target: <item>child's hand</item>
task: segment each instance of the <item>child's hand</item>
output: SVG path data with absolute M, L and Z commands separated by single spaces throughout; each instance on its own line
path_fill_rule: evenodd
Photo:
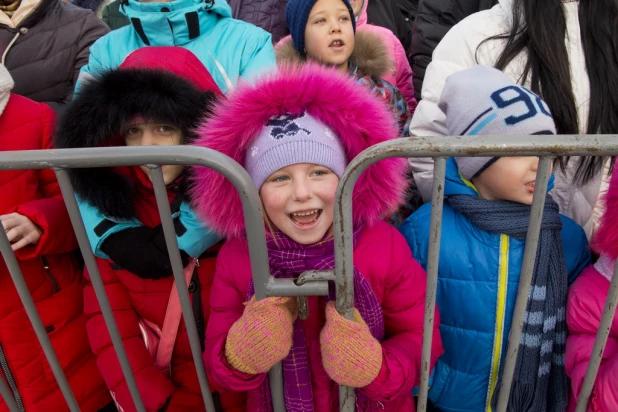
M 340 384 L 356 388 L 361 388 L 370 384 L 377 376 L 382 366 L 382 348 L 380 342 L 372 336 L 370 331 L 358 311 L 354 308 L 354 321 L 347 320 L 338 313 L 333 303 L 327 303 L 326 312 L 326 323 L 320 334 L 321 349 L 323 366 L 331 379 Z
M 265 373 L 275 364 L 287 356 L 292 346 L 293 324 L 297 317 L 297 306 L 296 299 L 291 297 L 274 297 L 257 301 L 253 298 L 247 305 L 241 318 L 236 321 L 229 331 L 225 347 L 225 354 L 229 364 L 239 371 L 250 374 Z
M 14 252 L 28 245 L 36 245 L 40 239 L 43 231 L 28 218 L 18 213 L 13 213 L 0 216 L 0 220 Z

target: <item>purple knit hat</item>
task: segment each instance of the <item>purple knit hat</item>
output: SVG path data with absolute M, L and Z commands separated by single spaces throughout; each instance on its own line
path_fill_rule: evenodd
M 293 115 L 289 113 L 271 118 L 247 150 L 245 167 L 258 189 L 271 174 L 284 167 L 295 164 L 304 163 L 317 164 L 328 168 L 341 178 L 348 162 L 345 152 L 337 135 L 327 125 L 306 113 Z

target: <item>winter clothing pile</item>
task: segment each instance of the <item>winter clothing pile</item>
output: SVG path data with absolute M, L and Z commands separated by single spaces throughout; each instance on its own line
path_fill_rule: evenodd
M 419 265 L 413 260 L 404 239 L 391 226 L 380 220 L 381 216 L 397 208 L 404 183 L 405 164 L 398 159 L 389 159 L 372 166 L 363 174 L 354 191 L 354 220 L 357 228 L 354 252 L 355 278 L 355 296 L 364 297 L 365 303 L 355 300 L 355 306 L 363 316 L 364 309 L 378 305 L 381 313 L 362 318 L 373 332 L 379 335 L 382 324 L 381 366 L 377 375 L 370 384 L 357 390 L 358 409 L 377 407 L 392 411 L 415 410 L 411 390 L 419 381 L 425 286 L 425 276 Z M 266 123 L 275 116 L 307 113 L 327 125 L 339 139 L 349 160 L 372 144 L 397 136 L 396 129 L 382 103 L 357 86 L 354 80 L 331 69 L 307 63 L 303 66 L 288 67 L 259 81 L 256 86 L 241 86 L 228 102 L 222 103 L 204 127 L 198 144 L 223 152 L 244 165 L 251 152 L 249 148 Z M 198 167 L 195 171 L 193 191 L 196 210 L 216 230 L 229 239 L 220 252 L 211 300 L 211 315 L 206 334 L 205 362 L 215 381 L 224 387 L 248 391 L 247 410 L 256 410 L 270 403 L 265 374 L 246 374 L 232 367 L 224 354 L 229 331 L 243 315 L 245 303 L 251 295 L 251 270 L 240 199 L 232 185 L 215 172 Z M 294 322 L 293 346 L 284 362 L 284 378 L 300 384 L 295 391 L 288 393 L 286 403 L 301 398 L 304 410 L 330 411 L 338 409 L 338 387 L 323 365 L 323 359 L 330 349 L 320 347 L 320 334 L 325 328 L 327 298 L 309 297 L 309 318 Z M 275 230 L 269 237 L 269 261 L 275 277 L 296 276 L 309 268 L 332 268 L 334 242 L 330 238 L 312 245 L 300 245 Z M 294 355 L 306 353 L 306 368 L 291 368 L 301 374 L 297 377 L 285 376 L 286 360 L 303 359 Z M 436 319 L 431 362 L 442 352 Z M 230 199 L 225 209 L 214 200 L 222 198 Z M 340 330 L 332 343 L 339 346 L 343 337 Z M 373 375 L 374 367 L 366 363 L 367 376 Z M 233 121 L 243 115 L 242 129 Z M 323 338 L 330 341 L 328 332 Z M 304 338 L 304 344 L 296 339 Z
M 412 70 L 405 51 L 401 41 L 395 36 L 391 30 L 378 25 L 368 23 L 368 7 L 371 0 L 363 0 L 363 6 L 358 16 L 356 16 L 356 23 L 359 30 L 366 30 L 374 33 L 381 38 L 387 49 L 389 57 L 394 63 L 392 71 L 383 75 L 382 78 L 398 88 L 405 98 L 408 104 L 411 114 L 414 113 L 417 103 L 412 82 Z
M 531 206 L 509 201 L 481 199 L 474 185 L 468 178 L 491 172 L 492 158 L 447 159 L 446 179 L 444 188 L 445 202 L 442 218 L 442 238 L 440 248 L 437 300 L 441 313 L 441 332 L 446 352 L 438 361 L 429 394 L 430 401 L 440 410 L 457 411 L 483 410 L 495 406 L 517 293 Z M 590 261 L 586 237 L 581 227 L 566 217 L 559 215 L 556 203 L 548 196 L 544 211 L 525 323 L 514 376 L 509 409 L 524 410 L 524 405 L 532 405 L 530 410 L 565 410 L 568 390 L 564 368 L 565 312 L 567 287 Z M 555 133 L 555 127 L 544 103 L 528 90 L 514 84 L 502 73 L 492 68 L 478 67 L 451 75 L 447 80 L 439 104 L 440 110 L 444 111 L 449 134 L 490 135 L 499 131 L 507 135 Z M 404 222 L 401 229 L 415 257 L 423 266 L 427 265 L 430 230 L 431 204 L 426 204 Z M 536 101 L 529 107 L 523 102 L 503 104 L 521 93 Z M 537 112 L 516 116 L 531 107 Z
M 432 60 L 433 51 L 451 28 L 465 18 L 477 12 L 489 9 L 498 3 L 498 0 L 431 0 L 431 1 L 418 1 L 418 9 L 415 15 L 412 34 L 411 61 L 414 73 L 414 87 L 416 99 L 421 100 L 421 93 L 427 67 Z
M 95 41 L 106 34 L 109 30 L 97 17 L 94 13 L 65 2 L 56 0 L 21 0 L 17 9 L 7 14 L 7 10 L 0 9 L 0 51 L 3 63 L 9 71 L 15 81 L 14 93 L 22 95 L 36 101 L 47 103 L 60 115 L 63 111 L 65 106 L 71 100 L 80 69 L 88 62 L 89 49 Z
M 257 26 L 270 33 L 272 37 L 273 44 L 275 44 L 282 38 L 289 34 L 285 21 L 285 9 L 287 2 L 286 0 L 227 0 L 232 10 L 232 17 Z
M 95 358 L 90 349 L 86 331 L 86 317 L 83 313 L 83 275 L 76 253 L 77 244 L 54 172 L 49 169 L 35 170 L 0 171 L 0 215 L 15 213 L 25 216 L 43 231 L 38 243 L 23 247 L 15 252 L 24 277 L 58 359 L 80 408 L 86 411 L 95 411 L 110 403 L 111 399 L 96 365 Z M 25 311 L 4 261 L 0 259 L 0 379 L 4 379 L 21 410 L 68 411 L 67 406 Z M 10 93 L 13 83 L 7 70 L 0 64 L 0 151 L 51 149 L 55 115 L 48 106 Z M 6 405 L 0 398 L 0 411 L 9 411 Z
M 349 73 L 357 79 L 357 83 L 368 89 L 384 101 L 394 117 L 399 128 L 399 136 L 406 134 L 411 116 L 409 107 L 404 97 L 396 87 L 382 79 L 386 74 L 392 72 L 393 63 L 388 54 L 388 50 L 379 36 L 368 31 L 359 30 L 356 34 L 354 50 L 349 61 Z M 282 66 L 293 64 L 302 65 L 308 60 L 300 54 L 295 47 L 292 38 L 282 40 L 276 50 L 278 64 Z
M 101 13 L 101 19 L 108 25 L 111 30 L 115 30 L 130 24 L 129 20 L 125 15 L 121 13 L 120 8 L 120 0 L 115 0 L 104 7 Z
M 118 323 L 121 336 L 147 410 L 158 410 L 167 405 L 168 410 L 202 410 L 203 402 L 192 357 L 184 320 L 180 325 L 171 361 L 171 375 L 156 368 L 140 331 L 142 321 L 161 329 L 173 281 L 172 273 L 152 184 L 146 174 L 138 167 L 119 167 L 110 169 L 72 169 L 70 175 L 92 248 L 97 256 L 97 264 Z M 148 47 L 134 51 L 118 69 L 86 83 L 69 108 L 57 134 L 57 145 L 62 148 L 124 146 L 123 130 L 138 117 L 147 121 L 173 125 L 184 132 L 183 144 L 189 144 L 195 137 L 194 130 L 210 109 L 220 91 L 202 63 L 186 49 L 175 47 Z M 203 339 L 210 308 L 209 300 L 218 247 L 210 248 L 220 240 L 197 217 L 188 203 L 183 175 L 168 186 L 167 193 L 175 224 L 178 244 L 185 266 L 190 257 L 200 259 L 188 286 L 199 337 Z M 89 339 L 103 377 L 117 404 L 124 410 L 135 409 L 91 285 L 84 289 Z M 224 409 L 242 408 L 244 401 L 242 395 L 219 391 Z
M 422 100 L 418 106 L 410 126 L 411 133 L 416 136 L 448 135 L 444 112 L 437 106 L 447 77 L 459 71 L 479 65 L 494 66 L 506 44 L 506 40 L 494 40 L 483 43 L 487 39 L 509 31 L 512 12 L 513 0 L 499 0 L 498 4 L 491 9 L 474 14 L 463 20 L 452 28 L 436 48 L 433 54 L 433 59 L 427 68 L 422 93 Z M 587 184 L 582 187 L 572 184 L 578 157 L 572 157 L 564 174 L 561 170 L 555 170 L 555 185 L 551 195 L 559 205 L 561 213 L 571 218 L 581 225 L 589 236 L 593 231 L 593 213 L 599 194 L 602 177 L 601 172 Z M 569 57 L 572 85 L 581 133 L 585 133 L 588 116 L 590 93 L 586 65 L 582 48 L 578 10 L 578 2 L 562 2 L 566 23 L 565 43 Z M 428 158 L 416 158 L 410 162 L 414 171 L 414 178 L 426 202 L 430 200 L 433 178 L 433 167 L 432 160 Z M 522 53 L 505 68 L 504 73 L 514 82 L 529 86 L 530 79 L 521 79 L 527 56 Z
M 136 0 L 129 0 L 120 6 L 120 11 L 129 18 L 132 24 L 113 31 L 93 44 L 87 66 L 82 69 L 77 91 L 81 86 L 82 78 L 98 77 L 110 70 L 117 68 L 132 51 L 145 46 L 180 46 L 192 52 L 208 70 L 221 90 L 226 94 L 242 77 L 251 80 L 275 67 L 275 57 L 270 35 L 257 27 L 232 18 L 230 6 L 225 1 L 205 2 L 198 0 L 178 0 L 162 3 L 143 3 Z
M 608 191 L 601 200 L 606 207 L 606 211 L 601 220 L 601 224 L 591 243 L 593 249 L 600 254 L 599 260 L 593 265 L 588 266 L 570 289 L 566 317 L 569 332 L 566 354 L 566 369 L 571 381 L 572 398 L 567 411 L 571 412 L 575 410 L 576 400 L 579 396 L 588 365 L 591 358 L 594 342 L 598 331 L 606 300 L 614 274 L 616 261 L 618 257 L 618 221 L 615 216 L 618 209 L 618 174 L 613 174 Z M 594 412 L 603 412 L 617 410 L 618 403 L 618 317 L 614 317 L 609 333 L 609 338 L 604 352 L 587 411 Z

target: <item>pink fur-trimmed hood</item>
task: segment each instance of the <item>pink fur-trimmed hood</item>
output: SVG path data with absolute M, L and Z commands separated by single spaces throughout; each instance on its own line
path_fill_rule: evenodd
M 594 235 L 592 239 L 591 246 L 594 251 L 598 253 L 602 253 L 613 259 L 618 258 L 618 172 L 613 172 L 607 193 L 602 196 L 601 200 L 604 204 L 606 209 L 601 219 L 600 227 Z
M 202 125 L 195 145 L 210 148 L 226 154 L 244 166 L 247 149 L 271 117 L 288 113 L 295 114 L 307 112 L 327 125 L 338 135 L 346 152 L 348 162 L 369 146 L 398 137 L 397 128 L 387 107 L 369 92 L 356 84 L 355 80 L 334 70 L 311 63 L 300 66 L 280 67 L 279 72 L 265 76 L 254 85 L 242 84 L 217 106 L 213 115 Z M 203 167 L 195 167 L 192 174 L 191 194 L 196 211 L 207 223 L 211 229 L 228 238 L 241 237 L 244 233 L 244 222 L 240 198 L 233 186 L 219 173 Z M 396 210 L 402 201 L 402 194 L 405 188 L 406 159 L 386 159 L 372 166 L 361 175 L 353 194 L 353 214 L 355 224 L 372 224 L 384 216 Z

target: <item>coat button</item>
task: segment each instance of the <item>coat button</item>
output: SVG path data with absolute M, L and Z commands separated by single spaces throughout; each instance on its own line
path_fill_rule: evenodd
M 19 32 L 22 34 L 26 34 L 28 32 L 28 28 L 27 27 L 23 27 L 19 29 Z
M 194 281 L 191 281 L 188 287 L 188 292 L 194 292 L 196 289 L 196 285 Z

